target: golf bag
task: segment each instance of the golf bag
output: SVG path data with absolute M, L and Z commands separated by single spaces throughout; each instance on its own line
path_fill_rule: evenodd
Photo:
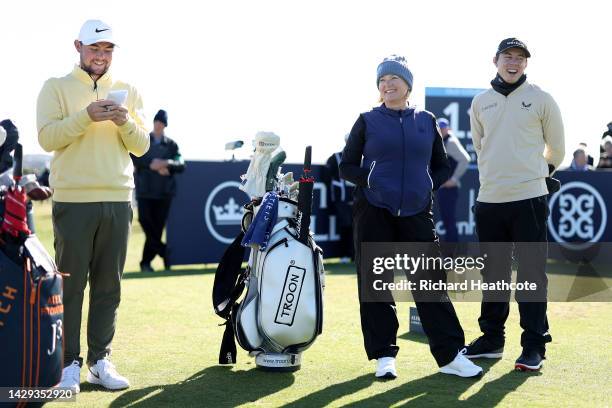
M 15 149 L 15 169 L 14 174 L 15 184 L 4 191 L 0 197 L 0 211 L 2 218 L 0 230 L 0 351 L 0 387 L 52 387 L 60 383 L 63 364 L 63 329 L 62 277 L 54 262 L 35 235 L 31 235 L 26 222 L 26 191 L 18 184 L 21 177 L 22 149 L 20 144 Z
M 299 369 L 301 364 L 301 353 L 309 347 L 322 332 L 324 273 L 322 253 L 310 234 L 309 227 L 312 199 L 312 185 L 314 180 L 310 175 L 310 149 L 308 147 L 304 175 L 300 180 L 298 202 L 285 195 L 282 188 L 266 193 L 264 197 L 255 199 L 245 206 L 245 211 L 242 221 L 242 231 L 226 251 L 217 269 L 213 291 L 213 303 L 216 313 L 227 320 L 219 357 L 219 364 L 236 363 L 235 337 L 241 347 L 255 357 L 257 367 L 275 371 L 293 371 Z M 240 268 L 245 254 L 245 246 L 251 247 L 246 269 Z M 237 302 L 246 286 L 247 292 L 241 302 Z

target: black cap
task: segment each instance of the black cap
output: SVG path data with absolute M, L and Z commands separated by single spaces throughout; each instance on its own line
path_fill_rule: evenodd
M 525 43 L 516 38 L 512 37 L 513 38 L 508 38 L 501 41 L 498 47 L 496 54 L 497 55 L 511 48 L 519 48 L 525 51 L 526 57 L 532 57 Z
M 167 127 L 168 125 L 168 116 L 166 111 L 162 109 L 160 109 L 156 114 L 154 118 L 154 121 L 158 121 L 162 123 Z

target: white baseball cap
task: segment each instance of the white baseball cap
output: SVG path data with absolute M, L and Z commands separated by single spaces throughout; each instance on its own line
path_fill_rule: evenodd
M 106 23 L 100 20 L 87 20 L 83 25 L 79 33 L 78 40 L 85 45 L 89 45 L 100 42 L 108 42 L 117 45 L 113 37 L 113 32 L 111 27 Z

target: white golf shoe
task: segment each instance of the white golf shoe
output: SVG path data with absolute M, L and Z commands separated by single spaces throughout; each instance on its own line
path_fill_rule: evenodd
M 78 361 L 74 360 L 71 364 L 62 369 L 62 377 L 60 382 L 57 387 L 70 389 L 74 393 L 76 394 L 80 392 L 80 366 Z
M 111 390 L 119 390 L 127 388 L 130 386 L 129 381 L 118 373 L 114 365 L 106 358 L 97 361 L 94 365 L 89 367 L 87 376 L 87 380 L 89 383 L 101 385 L 105 388 Z
M 397 376 L 395 361 L 396 361 L 394 357 L 382 357 L 377 360 L 377 367 L 375 375 L 377 378 L 386 379 L 395 379 Z
M 454 359 L 454 360 L 439 369 L 440 373 L 456 375 L 467 378 L 481 376 L 483 371 L 482 368 L 476 365 L 471 361 L 460 351 Z

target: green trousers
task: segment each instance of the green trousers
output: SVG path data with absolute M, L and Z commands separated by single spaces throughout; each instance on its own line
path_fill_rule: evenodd
M 121 279 L 126 258 L 128 238 L 132 220 L 132 210 L 130 202 L 103 202 L 79 203 L 53 202 L 52 214 L 55 240 L 56 261 L 60 271 L 70 275 L 64 278 L 63 300 L 64 306 L 64 365 L 66 366 L 77 360 L 82 364 L 80 353 L 80 335 L 84 292 L 88 280 L 90 285 L 89 298 L 89 309 L 87 327 L 87 363 L 92 364 L 110 354 L 112 340 L 115 333 L 117 311 L 121 296 Z

